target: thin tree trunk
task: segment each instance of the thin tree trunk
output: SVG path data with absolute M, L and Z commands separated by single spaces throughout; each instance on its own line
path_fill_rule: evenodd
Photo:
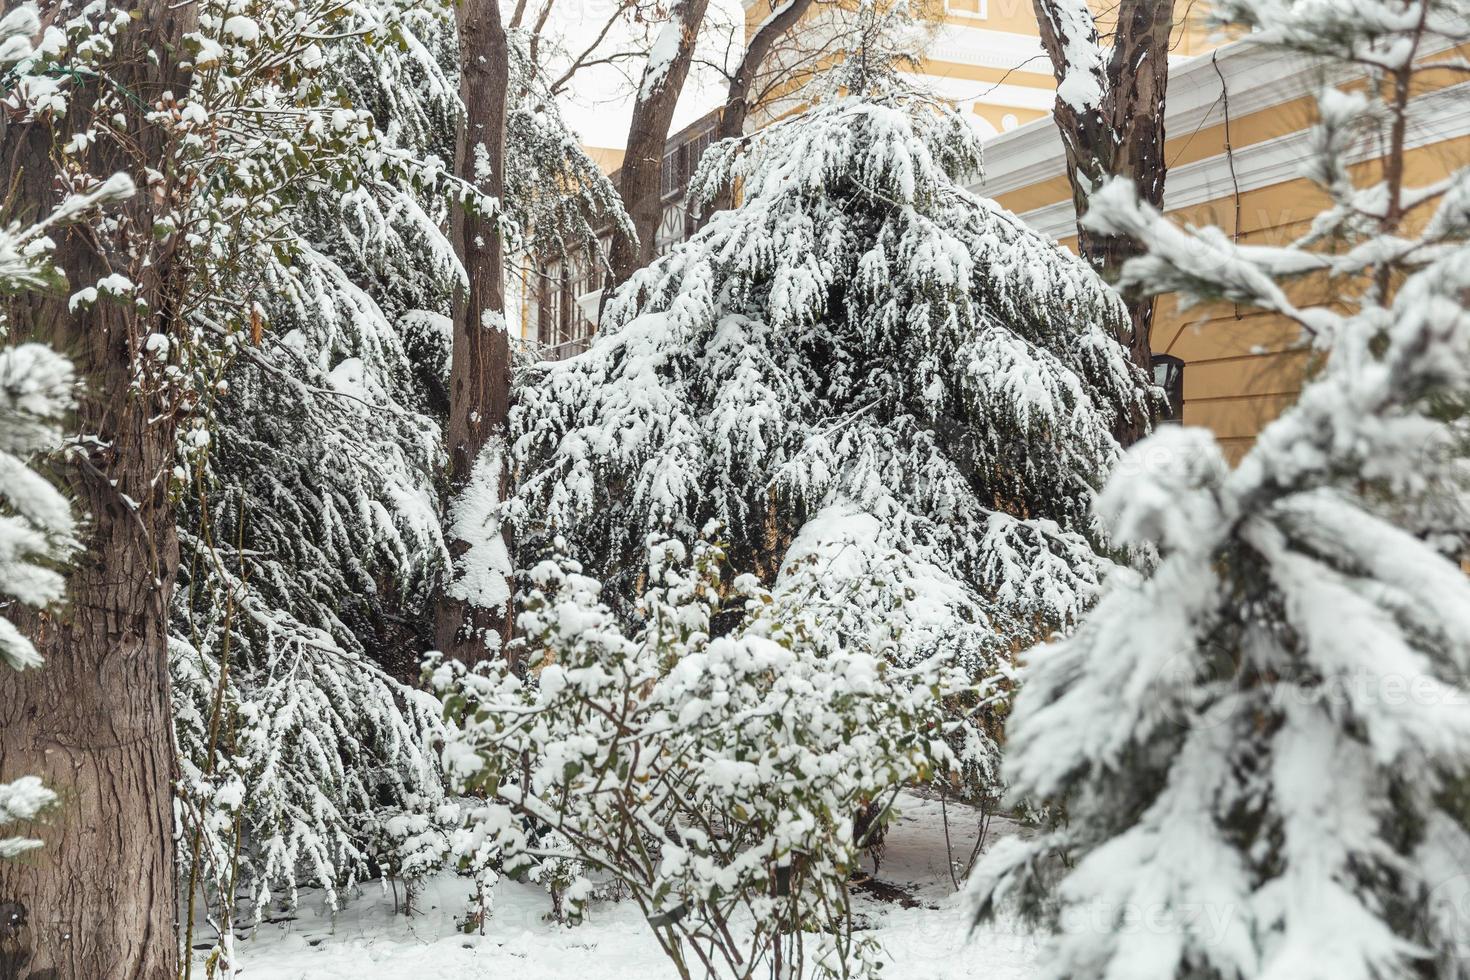
M 678 0 L 653 46 L 634 105 L 618 189 L 636 232 L 636 241 L 623 230 L 615 226 L 609 259 L 614 287 L 622 283 L 656 256 L 656 233 L 662 217 L 660 171 L 674 112 L 691 64 L 697 39 L 708 5 L 708 0 Z
M 147 306 L 142 311 L 111 302 L 69 310 L 66 295 L 30 295 L 9 301 L 9 315 L 19 334 L 41 338 L 72 357 L 85 386 L 76 419 L 84 450 L 70 458 L 63 477 L 88 519 L 87 549 L 69 576 L 70 607 L 56 614 L 22 613 L 14 617 L 47 661 L 39 670 L 0 673 L 0 780 L 34 773 L 61 796 L 49 820 L 31 831 L 44 847 L 17 861 L 0 861 L 0 902 L 23 906 L 26 923 L 16 930 L 0 926 L 0 976 L 39 980 L 175 980 L 178 962 L 172 799 L 174 761 L 167 653 L 168 606 L 179 562 L 174 513 L 168 494 L 176 437 L 174 409 L 139 380 L 134 366 L 149 333 L 173 334 L 178 277 L 170 243 L 153 240 L 154 196 L 142 191 L 114 213 L 119 228 L 103 237 L 83 226 L 57 233 L 56 260 L 75 291 L 114 271 L 128 270 Z M 194 6 L 141 0 L 134 25 L 120 32 L 108 83 L 149 103 L 166 90 L 183 92 L 189 83 L 170 56 L 193 28 Z M 2 145 L 17 206 L 33 216 L 48 212 L 59 197 L 52 183 L 54 135 L 46 124 L 12 122 L 6 127 Z M 139 160 L 156 165 L 168 155 L 164 135 L 128 108 L 129 153 L 107 137 L 93 144 L 84 165 L 100 177 L 124 170 L 145 187 Z M 92 83 L 79 83 L 64 125 L 69 133 L 89 128 L 88 110 L 99 93 Z
M 504 499 L 508 478 L 502 450 L 510 403 L 511 361 L 505 309 L 503 241 L 494 218 L 457 209 L 451 236 L 469 282 L 456 294 L 446 443 L 449 456 L 446 536 L 451 555 L 457 566 L 469 555 L 478 528 L 467 528 L 459 518 L 459 501 L 471 480 L 493 484 L 497 499 Z M 465 107 L 456 145 L 456 174 L 496 201 L 503 197 L 509 58 L 508 40 L 496 0 L 459 0 L 455 8 L 461 61 L 460 95 Z M 436 641 L 441 651 L 470 664 L 496 653 L 510 633 L 509 604 L 488 604 L 463 590 L 463 576 L 452 570 L 436 608 Z
M 799 22 L 811 6 L 812 0 L 784 0 L 762 23 L 751 38 L 742 59 L 729 83 L 726 100 L 722 108 L 717 133 L 717 140 L 742 138 L 750 107 L 749 98 L 756 76 L 775 43 Z M 700 225 L 704 224 L 714 212 L 733 207 L 735 187 L 727 186 L 700 214 Z
M 1156 207 L 1162 207 L 1166 174 L 1164 113 L 1168 73 L 1168 51 L 1173 22 L 1173 0 L 1123 0 L 1119 8 L 1117 32 L 1109 64 L 1109 126 L 1114 147 L 1110 175 L 1130 178 L 1141 198 Z M 1151 372 L 1150 338 L 1154 304 L 1152 297 L 1125 295 L 1133 322 L 1130 350 L 1137 365 Z M 1125 261 L 1139 253 L 1136 243 L 1115 238 L 1102 242 L 1088 243 L 1107 274 L 1116 276 Z
M 1104 65 L 1094 20 L 1081 0 L 1033 0 L 1042 42 L 1051 60 L 1059 87 L 1053 115 L 1063 141 L 1077 219 L 1079 252 L 1108 280 L 1116 280 L 1124 262 L 1138 254 L 1138 246 L 1129 239 L 1097 234 L 1082 226 L 1092 190 L 1111 176 L 1131 179 L 1141 199 L 1162 207 L 1166 173 L 1164 120 L 1170 35 L 1173 27 L 1173 0 L 1122 0 L 1112 49 Z M 1154 305 L 1152 297 L 1132 293 L 1123 295 L 1130 315 L 1130 336 L 1123 338 L 1135 363 L 1151 375 L 1152 357 L 1150 344 Z M 1097 89 L 1096 100 L 1068 98 L 1062 85 L 1078 72 L 1087 77 L 1081 90 Z M 1146 420 L 1132 420 L 1120 434 L 1127 443 L 1135 440 L 1147 430 Z M 1079 54 L 1090 60 L 1078 63 Z

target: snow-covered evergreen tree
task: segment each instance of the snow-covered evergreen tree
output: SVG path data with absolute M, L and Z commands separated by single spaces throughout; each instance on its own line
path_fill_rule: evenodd
M 1324 58 L 1338 78 L 1368 83 L 1322 92 L 1314 152 L 1303 167 L 1330 202 L 1301 240 L 1285 248 L 1235 244 L 1220 228 L 1177 228 L 1116 184 L 1101 191 L 1089 219 L 1102 231 L 1135 237 L 1149 252 L 1126 265 L 1125 280 L 1142 288 L 1251 305 L 1299 323 L 1321 363 L 1296 405 L 1268 427 L 1233 472 L 1209 432 L 1170 427 L 1136 447 L 1118 469 L 1098 505 L 1120 542 L 1156 545 L 1158 566 L 1116 582 L 1069 640 L 1033 651 L 1008 732 L 1008 772 L 1018 798 L 1050 803 L 1055 820 L 1041 835 L 995 847 L 971 881 L 982 917 L 1015 906 L 1053 931 L 1040 975 L 1061 978 L 1466 978 L 1470 963 L 1470 581 L 1439 546 L 1467 531 L 1458 431 L 1442 419 L 1470 390 L 1470 167 L 1425 187 L 1411 184 L 1407 142 L 1441 51 L 1470 39 L 1470 8 L 1461 0 L 1399 0 L 1370 7 L 1303 0 L 1230 0 L 1218 9 L 1262 42 Z M 1348 169 L 1361 140 L 1380 148 L 1382 165 Z M 1331 303 L 1306 305 L 1304 282 L 1328 282 Z
M 978 144 L 965 119 L 938 101 L 885 84 L 875 69 L 858 94 L 839 95 L 759 132 L 706 167 L 699 184 L 715 192 L 735 180 L 744 200 L 632 279 L 610 301 L 599 336 L 586 354 L 528 372 L 513 421 L 519 490 L 510 508 L 524 562 L 532 564 L 558 534 L 591 574 L 606 581 L 605 601 L 630 617 L 650 531 L 691 538 L 712 519 L 726 527 L 733 567 L 757 574 L 794 616 L 821 616 L 824 643 L 879 651 L 904 664 L 956 646 L 977 678 L 1001 673 L 1011 651 L 1073 621 L 1095 599 L 1104 567 L 1088 516 L 1094 490 L 1118 453 L 1111 426 L 1146 391 L 1111 333 L 1124 311 L 1116 297 L 1081 263 L 960 183 L 981 166 Z
M 376 872 L 410 879 L 440 865 L 448 839 L 443 827 L 427 833 L 446 797 L 431 745 L 442 729 L 438 700 L 407 685 L 422 645 L 413 623 L 443 560 L 435 484 L 441 446 L 431 393 L 443 363 L 437 325 L 458 271 L 442 233 L 452 188 L 443 187 L 444 133 L 455 109 L 454 87 L 445 77 L 442 19 L 426 6 L 388 2 L 356 6 L 333 24 L 332 42 L 286 42 L 296 69 L 333 98 L 328 124 L 354 134 L 364 150 L 349 171 L 323 170 L 316 179 L 277 190 L 268 247 L 237 254 L 220 276 L 238 315 L 231 323 L 210 306 L 200 313 L 201 329 L 224 334 L 199 423 L 185 435 L 180 493 L 183 566 L 176 595 L 172 671 L 181 766 L 180 863 L 189 902 L 206 902 L 219 946 L 212 967 L 231 970 L 235 897 L 247 894 L 246 919 L 272 901 L 294 904 L 298 883 L 320 887 L 333 908 L 343 903 L 352 884 Z M 297 112 L 300 89 L 272 96 Z M 230 36 L 215 39 L 228 61 Z
M 385 162 L 290 200 L 273 238 L 277 251 L 241 262 L 232 275 L 256 297 L 247 325 L 224 363 L 183 499 L 186 562 L 179 592 L 173 662 L 177 726 L 186 776 L 184 874 L 210 883 L 210 900 L 250 889 L 258 908 L 270 899 L 292 904 L 298 883 L 321 886 L 334 906 L 346 899 L 348 886 L 374 871 L 410 881 L 448 861 L 458 813 L 444 795 L 432 745 L 441 735 L 439 702 L 407 685 L 427 647 L 426 606 L 447 563 L 438 500 L 451 295 L 463 273 L 445 236 L 450 208 L 465 202 L 443 163 L 452 158 L 457 97 L 453 18 L 443 5 L 385 1 L 356 8 L 353 29 L 319 51 L 314 71 L 344 103 L 340 120 L 369 126 L 374 158 Z M 591 216 L 612 205 L 612 190 L 567 133 L 554 107 L 537 102 L 537 79 L 519 77 L 511 161 L 519 197 L 503 209 L 521 247 L 551 248 L 589 238 Z M 371 43 L 353 36 L 372 28 Z

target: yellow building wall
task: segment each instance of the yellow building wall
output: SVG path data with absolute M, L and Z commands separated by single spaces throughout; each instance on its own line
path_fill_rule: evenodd
M 1295 401 L 1314 364 L 1308 341 L 1296 325 L 1277 315 L 1217 302 L 1182 310 L 1176 296 L 1159 297 L 1151 342 L 1154 352 L 1173 355 L 1184 361 L 1184 423 L 1213 429 L 1232 463 L 1245 454 L 1259 432 Z M 1221 194 L 1201 204 L 1167 211 L 1172 219 L 1182 224 L 1213 225 L 1235 235 L 1242 244 L 1283 246 L 1300 237 L 1329 202 L 1317 186 L 1299 178 L 1235 194 L 1227 179 L 1221 182 Z M 1248 146 L 1303 130 L 1314 122 L 1314 100 L 1304 97 L 1229 122 L 1230 146 L 1236 153 Z M 1457 138 L 1414 148 L 1405 157 L 1409 184 L 1425 185 L 1442 179 L 1470 159 L 1470 138 Z M 1166 141 L 1166 155 L 1171 167 L 1208 159 L 1226 153 L 1226 128 L 1223 124 L 1173 136 Z M 1071 198 L 1065 175 L 1058 175 L 996 198 L 1005 208 L 1021 213 Z M 1319 279 L 1294 282 L 1288 293 L 1296 303 L 1328 303 L 1353 285 Z M 1361 187 L 1373 181 L 1383 165 L 1376 159 L 1353 166 Z M 1075 251 L 1075 235 L 1060 241 Z
M 583 149 L 604 174 L 611 174 L 621 167 L 625 151 L 621 148 L 597 147 L 584 144 Z

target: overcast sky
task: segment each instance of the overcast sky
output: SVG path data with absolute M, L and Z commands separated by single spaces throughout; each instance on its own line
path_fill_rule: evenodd
M 576 76 L 570 95 L 562 99 L 563 116 L 588 146 L 620 148 L 625 144 L 637 76 L 644 66 L 642 57 L 615 66 L 603 65 L 585 69 Z M 558 0 L 552 18 L 569 51 L 581 51 L 601 27 L 613 7 L 609 0 Z M 717 71 L 696 65 L 682 95 L 670 133 L 675 132 L 722 102 L 726 81 Z M 743 21 L 740 0 L 711 0 L 705 36 L 701 41 L 698 58 L 724 63 L 734 28 Z M 609 53 L 616 51 L 646 50 L 647 38 L 638 30 L 624 30 L 615 41 L 611 36 L 602 49 Z

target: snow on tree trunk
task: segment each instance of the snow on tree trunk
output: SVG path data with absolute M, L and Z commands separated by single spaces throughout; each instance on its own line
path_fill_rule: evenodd
M 505 317 L 505 249 L 498 214 L 505 189 L 506 128 L 511 48 L 496 3 L 459 3 L 455 7 L 460 49 L 462 115 L 456 153 L 456 173 L 495 205 L 495 215 L 476 208 L 456 211 L 452 238 L 466 276 L 464 288 L 456 295 L 446 438 L 449 461 L 446 538 L 452 563 L 436 611 L 436 642 L 440 651 L 470 664 L 497 653 L 509 637 L 511 622 L 508 589 L 504 599 L 494 600 L 491 592 L 462 586 L 464 577 L 492 574 L 468 563 L 482 551 L 484 535 L 500 533 L 498 528 L 471 527 L 465 516 L 467 508 L 481 513 L 487 497 L 496 502 L 504 498 L 508 473 L 486 469 L 500 465 L 500 455 L 484 458 L 484 446 L 503 434 L 510 405 L 511 371 L 510 340 Z M 467 493 L 480 503 L 463 505 L 458 498 Z
M 1174 0 L 1126 0 L 1118 6 L 1111 50 L 1103 51 L 1095 18 L 1084 0 L 1034 0 L 1039 32 L 1058 82 L 1053 117 L 1062 138 L 1077 219 L 1079 252 L 1110 281 L 1115 280 L 1127 259 L 1139 253 L 1131 239 L 1101 232 L 1084 222 L 1091 195 L 1108 177 L 1130 178 L 1142 199 L 1156 207 L 1162 206 L 1166 167 L 1164 156 L 1164 120 L 1170 36 L 1173 25 Z M 1130 321 L 1125 340 L 1136 365 L 1151 373 L 1151 332 L 1154 303 L 1152 296 L 1125 292 Z M 1147 433 L 1146 419 L 1125 419 L 1119 434 L 1127 444 Z

